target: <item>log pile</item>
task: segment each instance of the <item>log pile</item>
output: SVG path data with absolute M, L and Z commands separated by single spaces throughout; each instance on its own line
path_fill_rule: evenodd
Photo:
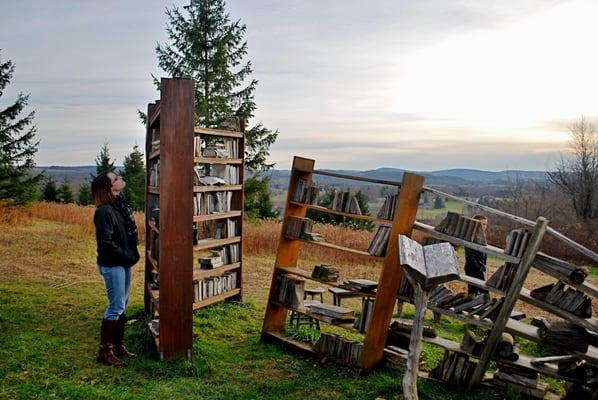
M 532 290 L 530 294 L 531 296 L 561 309 L 572 313 L 582 318 L 591 318 L 592 314 L 592 303 L 590 298 L 582 292 L 570 287 L 566 287 L 564 283 L 560 281 Z
M 486 237 L 479 220 L 475 219 L 453 212 L 449 211 L 446 216 L 435 229 L 436 230 L 447 235 L 462 239 L 466 241 L 483 245 L 487 245 Z
M 467 355 L 446 350 L 442 361 L 431 372 L 431 377 L 453 384 L 468 383 L 470 380 L 475 368 L 476 364 L 470 361 Z

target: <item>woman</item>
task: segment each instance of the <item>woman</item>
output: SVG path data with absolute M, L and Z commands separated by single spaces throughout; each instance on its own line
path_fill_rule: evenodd
M 100 347 L 97 356 L 97 361 L 104 364 L 118 366 L 124 365 L 123 361 L 117 357 L 122 356 L 135 357 L 125 347 L 123 342 L 125 322 L 125 312 L 129 297 L 131 280 L 131 268 L 139 259 L 137 230 L 130 205 L 126 201 L 121 193 L 125 186 L 123 179 L 113 172 L 102 172 L 92 181 L 92 196 L 96 209 L 94 216 L 94 221 L 96 232 L 98 269 L 104 279 L 108 303 L 108 307 L 105 312 L 101 327 Z

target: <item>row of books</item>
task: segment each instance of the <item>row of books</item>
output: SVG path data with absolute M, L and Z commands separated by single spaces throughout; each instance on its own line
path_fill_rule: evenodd
M 194 282 L 194 302 L 198 302 L 210 298 L 210 297 L 222 294 L 237 288 L 237 271 L 227 271 L 222 276 L 206 278 L 202 280 Z
M 388 220 L 393 220 L 394 216 L 394 212 L 396 204 L 398 198 L 398 194 L 386 196 L 383 204 L 377 215 L 379 219 L 380 218 Z
M 193 203 L 194 207 L 194 215 L 204 215 L 227 212 L 231 210 L 231 206 L 233 191 L 218 191 L 216 192 L 203 192 L 194 193 L 194 199 Z
M 368 249 L 368 253 L 372 255 L 381 257 L 385 255 L 386 250 L 390 234 L 391 228 L 388 226 L 380 225 L 373 238 Z
M 155 186 L 155 187 L 159 186 L 159 167 L 160 163 L 159 159 L 152 163 L 150 170 L 149 185 L 150 186 Z
M 239 150 L 238 139 L 232 138 L 220 139 L 207 144 L 202 147 L 202 141 L 200 136 L 194 136 L 194 157 L 219 158 L 239 158 Z
M 350 340 L 334 334 L 322 333 L 318 341 L 315 346 L 317 351 L 323 354 L 328 355 L 340 362 L 354 366 L 359 366 L 362 352 L 362 343 Z
M 214 235 L 214 239 L 220 239 L 229 238 L 237 236 L 238 220 L 228 218 L 225 220 L 216 221 Z
M 316 201 L 319 194 L 320 188 L 316 186 L 312 186 L 312 183 L 304 179 L 298 178 L 293 193 L 292 201 L 307 204 L 316 204 Z
M 287 238 L 294 239 L 300 238 L 306 240 L 318 241 L 322 240 L 322 235 L 312 232 L 313 225 L 313 221 L 307 218 L 294 217 L 290 216 L 287 219 L 287 224 L 285 232 L 285 235 Z
M 335 190 L 334 196 L 329 207 L 331 209 L 337 211 L 354 214 L 361 215 L 361 210 L 357 199 L 355 195 L 348 191 L 344 192 L 336 192 Z
M 236 263 L 240 261 L 240 247 L 239 243 L 232 244 L 218 247 L 210 249 L 211 256 L 219 256 L 221 261 L 223 265 Z
M 276 288 L 273 298 L 276 302 L 292 308 L 298 308 L 304 306 L 304 296 L 305 280 L 300 279 L 300 278 L 285 274 L 279 274 L 277 279 Z

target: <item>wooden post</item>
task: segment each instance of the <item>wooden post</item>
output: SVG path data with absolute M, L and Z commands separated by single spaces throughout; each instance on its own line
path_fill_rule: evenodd
M 160 313 L 160 330 L 159 345 L 165 359 L 188 357 L 192 346 L 193 264 L 192 222 L 193 216 L 193 160 L 194 104 L 194 85 L 191 79 L 163 78 L 161 82 L 160 125 L 160 245 L 159 261 L 160 283 L 159 309 Z
M 516 271 L 515 277 L 512 279 L 511 284 L 506 293 L 503 304 L 490 332 L 481 356 L 475 369 L 469 384 L 470 387 L 480 384 L 489 363 L 497 345 L 505 328 L 532 264 L 547 228 L 548 222 L 545 218 L 539 217 L 536 222 L 533 232 Z
M 361 367 L 365 370 L 373 368 L 382 358 L 389 326 L 403 270 L 400 266 L 397 238 L 399 234 L 410 236 L 416 219 L 420 195 L 423 189 L 424 177 L 405 171 L 395 211 L 395 216 L 392 226 L 382 270 L 378 281 L 379 283 L 372 312 L 372 317 L 369 328 L 364 341 L 361 363 Z
M 415 314 L 410 339 L 408 356 L 405 374 L 403 380 L 403 389 L 405 400 L 418 400 L 417 383 L 419 368 L 419 362 L 421 353 L 424 322 L 424 318 L 428 302 L 428 291 L 423 290 L 419 283 L 412 281 L 415 285 L 414 290 Z
M 294 157 L 287 194 L 286 207 L 284 213 L 278 249 L 275 264 L 275 270 L 272 277 L 265 316 L 263 324 L 262 332 L 277 332 L 281 330 L 285 321 L 288 309 L 271 301 L 275 289 L 277 276 L 276 269 L 280 267 L 296 267 L 301 242 L 297 240 L 287 239 L 284 234 L 286 230 L 287 222 L 289 216 L 304 218 L 306 214 L 307 207 L 295 204 L 291 202 L 296 182 L 300 179 L 305 179 L 310 183 L 315 162 L 314 160 L 298 157 Z M 266 338 L 262 333 L 262 340 Z

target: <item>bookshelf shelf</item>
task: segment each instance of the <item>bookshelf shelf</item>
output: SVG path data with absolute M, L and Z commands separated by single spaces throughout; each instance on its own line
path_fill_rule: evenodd
M 199 157 L 195 157 L 194 160 L 195 163 L 211 164 L 234 165 L 239 165 L 243 164 L 243 159 L 223 158 L 215 158 Z
M 338 245 L 330 243 L 323 241 L 318 241 L 299 239 L 290 239 L 293 240 L 298 240 L 303 243 L 315 245 L 332 249 L 364 256 L 370 257 L 374 259 L 383 260 L 383 257 L 374 256 L 367 252 Z
M 319 279 L 313 278 L 309 272 L 299 268 L 283 267 L 278 267 L 278 270 L 281 272 L 298 276 L 317 282 L 334 287 L 340 287 L 337 282 L 324 281 Z M 351 293 L 365 297 L 374 297 L 375 293 L 362 292 L 358 291 L 351 291 Z
M 221 219 L 237 217 L 239 217 L 242 215 L 242 211 L 238 210 L 234 210 L 236 211 L 232 211 L 221 213 L 216 213 L 204 215 L 197 215 L 193 217 L 193 222 L 209 221 L 207 220 Z
M 241 267 L 241 263 L 234 263 L 226 265 L 209 270 L 205 270 L 195 269 L 193 273 L 193 280 L 196 281 L 200 279 L 208 278 L 209 277 L 220 276 L 226 272 L 232 270 L 237 269 Z
M 150 251 L 146 251 L 146 258 L 150 265 L 153 270 L 158 271 L 158 264 L 156 260 L 152 257 Z
M 159 234 L 159 229 L 156 225 L 155 222 L 150 220 L 149 222 L 148 220 L 148 225 L 151 229 L 153 231 L 157 234 Z
M 153 160 L 159 157 L 160 153 L 160 150 L 158 149 L 150 153 L 149 157 L 149 160 Z
M 193 246 L 194 251 L 209 249 L 214 247 L 218 247 L 230 244 L 239 243 L 241 242 L 241 236 L 236 237 L 220 239 L 206 239 L 199 241 L 197 245 Z
M 148 105 L 148 122 L 146 128 L 146 182 L 153 184 L 146 187 L 146 245 L 144 299 L 145 310 L 148 321 L 159 319 L 158 332 L 156 344 L 160 359 L 190 358 L 193 338 L 192 316 L 193 310 L 227 299 L 240 299 L 242 294 L 242 259 L 243 185 L 201 186 L 193 185 L 199 174 L 219 173 L 220 168 L 211 169 L 211 165 L 235 165 L 238 172 L 235 176 L 239 182 L 243 182 L 244 131 L 244 120 L 235 119 L 239 131 L 227 131 L 194 127 L 195 115 L 194 83 L 191 79 L 163 78 L 160 85 L 160 101 Z M 229 245 L 236 244 L 235 249 L 224 249 L 225 254 L 238 254 L 238 261 L 212 270 L 194 270 L 194 251 Z M 236 277 L 227 277 L 227 282 L 237 282 L 234 289 L 198 302 L 194 302 L 196 285 L 203 279 L 220 276 L 231 270 Z M 201 199 L 210 205 L 211 195 L 199 196 L 194 193 L 233 191 L 228 197 L 228 211 L 224 213 L 194 216 L 194 211 Z M 223 142 L 241 156 L 227 159 L 195 157 L 202 143 L 203 134 L 215 138 L 211 143 Z M 226 231 L 235 227 L 234 237 L 223 239 L 211 239 L 205 236 L 222 228 L 222 223 L 223 219 Z M 150 218 L 158 208 L 161 222 L 159 228 Z M 159 254 L 158 260 L 152 258 L 152 254 Z M 216 137 L 228 138 L 220 141 Z
M 300 202 L 290 201 L 289 204 L 296 206 L 303 207 L 307 207 L 307 208 L 332 214 L 362 220 L 374 222 L 387 223 L 392 223 L 392 221 L 384 219 L 366 215 L 353 214 L 335 210 L 329 208 L 311 204 L 299 203 Z
M 215 129 L 200 127 L 194 127 L 194 133 L 196 134 L 214 136 L 222 137 L 237 138 L 241 139 L 245 137 L 243 132 L 239 132 L 223 130 Z
M 216 186 L 194 186 L 193 188 L 193 192 L 198 193 L 208 192 L 227 191 L 242 191 L 243 189 L 243 185 L 220 185 Z
M 212 296 L 199 302 L 193 302 L 193 310 L 196 310 L 205 307 L 209 305 L 214 304 L 233 297 L 239 296 L 241 293 L 241 288 L 237 288 L 223 293 L 218 295 Z

